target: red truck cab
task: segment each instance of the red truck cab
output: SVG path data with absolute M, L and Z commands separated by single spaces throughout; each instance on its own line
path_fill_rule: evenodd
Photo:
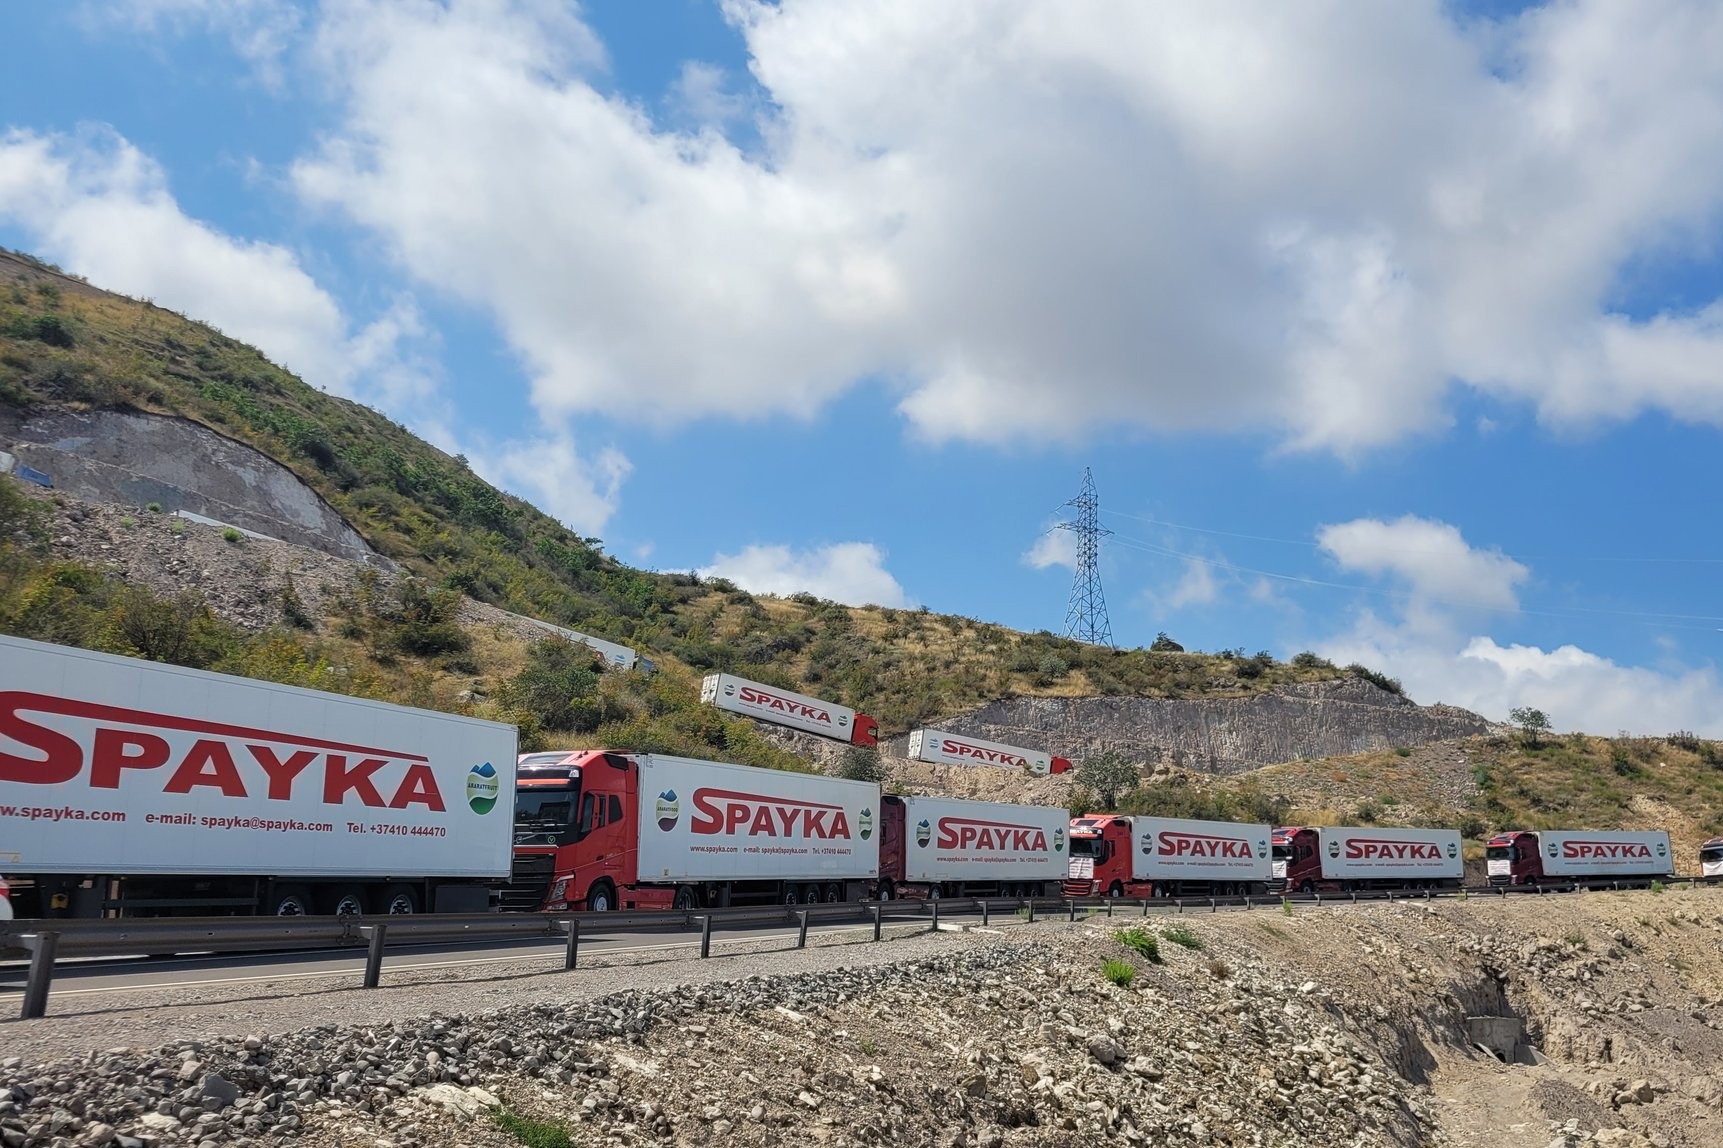
M 1132 828 L 1130 818 L 1116 815 L 1095 814 L 1072 819 L 1069 830 L 1070 852 L 1069 874 L 1063 889 L 1067 896 L 1147 897 L 1153 894 L 1149 883 L 1137 883 L 1132 880 Z
M 878 741 L 878 723 L 876 719 L 864 713 L 856 712 L 851 725 L 851 744 L 859 746 L 876 746 Z
M 1308 827 L 1280 827 L 1274 829 L 1271 839 L 1272 878 L 1270 884 L 1270 892 L 1314 892 L 1337 883 L 1324 883 L 1320 854 L 1320 836 L 1316 828 Z
M 1536 833 L 1527 831 L 1504 831 L 1492 836 L 1486 844 L 1486 863 L 1488 883 L 1493 886 L 1518 886 L 1540 883 L 1545 876 Z
M 636 830 L 629 822 L 636 805 L 637 770 L 625 755 L 586 750 L 525 754 L 518 762 L 513 873 L 503 893 L 503 908 L 521 911 L 613 910 L 619 908 L 668 908 L 674 894 L 662 889 L 636 889 L 638 852 Z

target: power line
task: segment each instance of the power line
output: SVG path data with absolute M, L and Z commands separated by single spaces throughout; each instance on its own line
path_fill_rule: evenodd
M 1098 565 L 1098 550 L 1101 537 L 1113 533 L 1098 522 L 1098 497 L 1090 469 L 1086 467 L 1079 496 L 1065 504 L 1078 510 L 1076 522 L 1059 522 L 1058 527 L 1076 533 L 1078 549 L 1077 564 L 1065 624 L 1065 635 L 1095 645 L 1113 647 L 1113 642 Z

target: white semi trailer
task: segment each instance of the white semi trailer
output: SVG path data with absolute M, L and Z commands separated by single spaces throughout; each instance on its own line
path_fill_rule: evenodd
M 494 901 L 493 887 L 509 874 L 517 737 L 513 726 L 9 637 L 0 636 L 0 873 L 11 881 L 17 916 L 62 916 L 483 911 Z

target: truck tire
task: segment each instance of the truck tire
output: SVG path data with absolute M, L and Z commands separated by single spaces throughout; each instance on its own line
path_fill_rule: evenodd
M 936 901 L 942 899 L 942 886 L 936 883 L 929 886 L 927 895 L 927 899 Z
M 1315 892 L 1315 887 L 1313 881 L 1307 879 L 1299 885 L 1298 891 L 1303 894 L 1311 894 Z
M 821 887 L 816 884 L 809 884 L 804 891 L 804 901 L 808 904 L 819 904 L 822 900 Z
M 588 911 L 597 912 L 605 912 L 612 911 L 617 907 L 615 889 L 608 880 L 601 880 L 593 885 L 589 890 L 586 897 L 586 907 Z
M 320 891 L 319 902 L 319 911 L 326 915 L 341 917 L 354 917 L 363 916 L 366 910 L 366 899 L 364 890 L 357 886 L 341 886 Z
M 782 903 L 786 905 L 795 905 L 800 903 L 801 897 L 799 888 L 792 884 L 787 884 L 783 887 L 782 896 Z
M 268 915 L 287 917 L 312 915 L 312 899 L 309 889 L 301 886 L 283 886 L 274 890 L 265 904 L 265 909 Z
M 829 883 L 825 888 L 825 902 L 834 904 L 843 902 L 845 899 L 842 888 L 838 885 L 834 883 Z
M 879 901 L 885 902 L 893 900 L 895 896 L 895 890 L 890 880 L 882 880 L 879 885 L 876 896 Z
M 385 913 L 391 915 L 413 914 L 420 911 L 419 898 L 417 892 L 409 885 L 393 885 L 385 890 L 382 901 L 382 908 Z
M 1120 899 L 1123 895 L 1123 888 L 1122 883 L 1118 881 L 1114 881 L 1108 888 L 1107 896 L 1112 899 Z
M 691 886 L 679 886 L 676 891 L 674 901 L 674 908 L 679 911 L 687 911 L 699 907 L 699 897 L 697 891 Z

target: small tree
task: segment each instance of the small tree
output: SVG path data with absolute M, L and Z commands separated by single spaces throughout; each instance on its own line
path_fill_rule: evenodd
M 1153 652 L 1184 652 L 1185 648 L 1164 632 L 1159 632 L 1149 648 Z
M 1528 748 L 1538 748 L 1542 742 L 1542 736 L 1551 730 L 1551 722 L 1543 710 L 1529 707 L 1516 707 L 1510 711 L 1509 719 L 1519 726 L 1523 740 Z
M 1138 766 L 1118 751 L 1107 751 L 1087 757 L 1075 773 L 1078 784 L 1094 792 L 1108 811 L 1115 810 L 1121 794 L 1135 788 L 1140 780 Z
M 833 776 L 845 779 L 879 784 L 886 780 L 886 773 L 876 747 L 871 746 L 851 745 L 842 752 L 832 768 Z

